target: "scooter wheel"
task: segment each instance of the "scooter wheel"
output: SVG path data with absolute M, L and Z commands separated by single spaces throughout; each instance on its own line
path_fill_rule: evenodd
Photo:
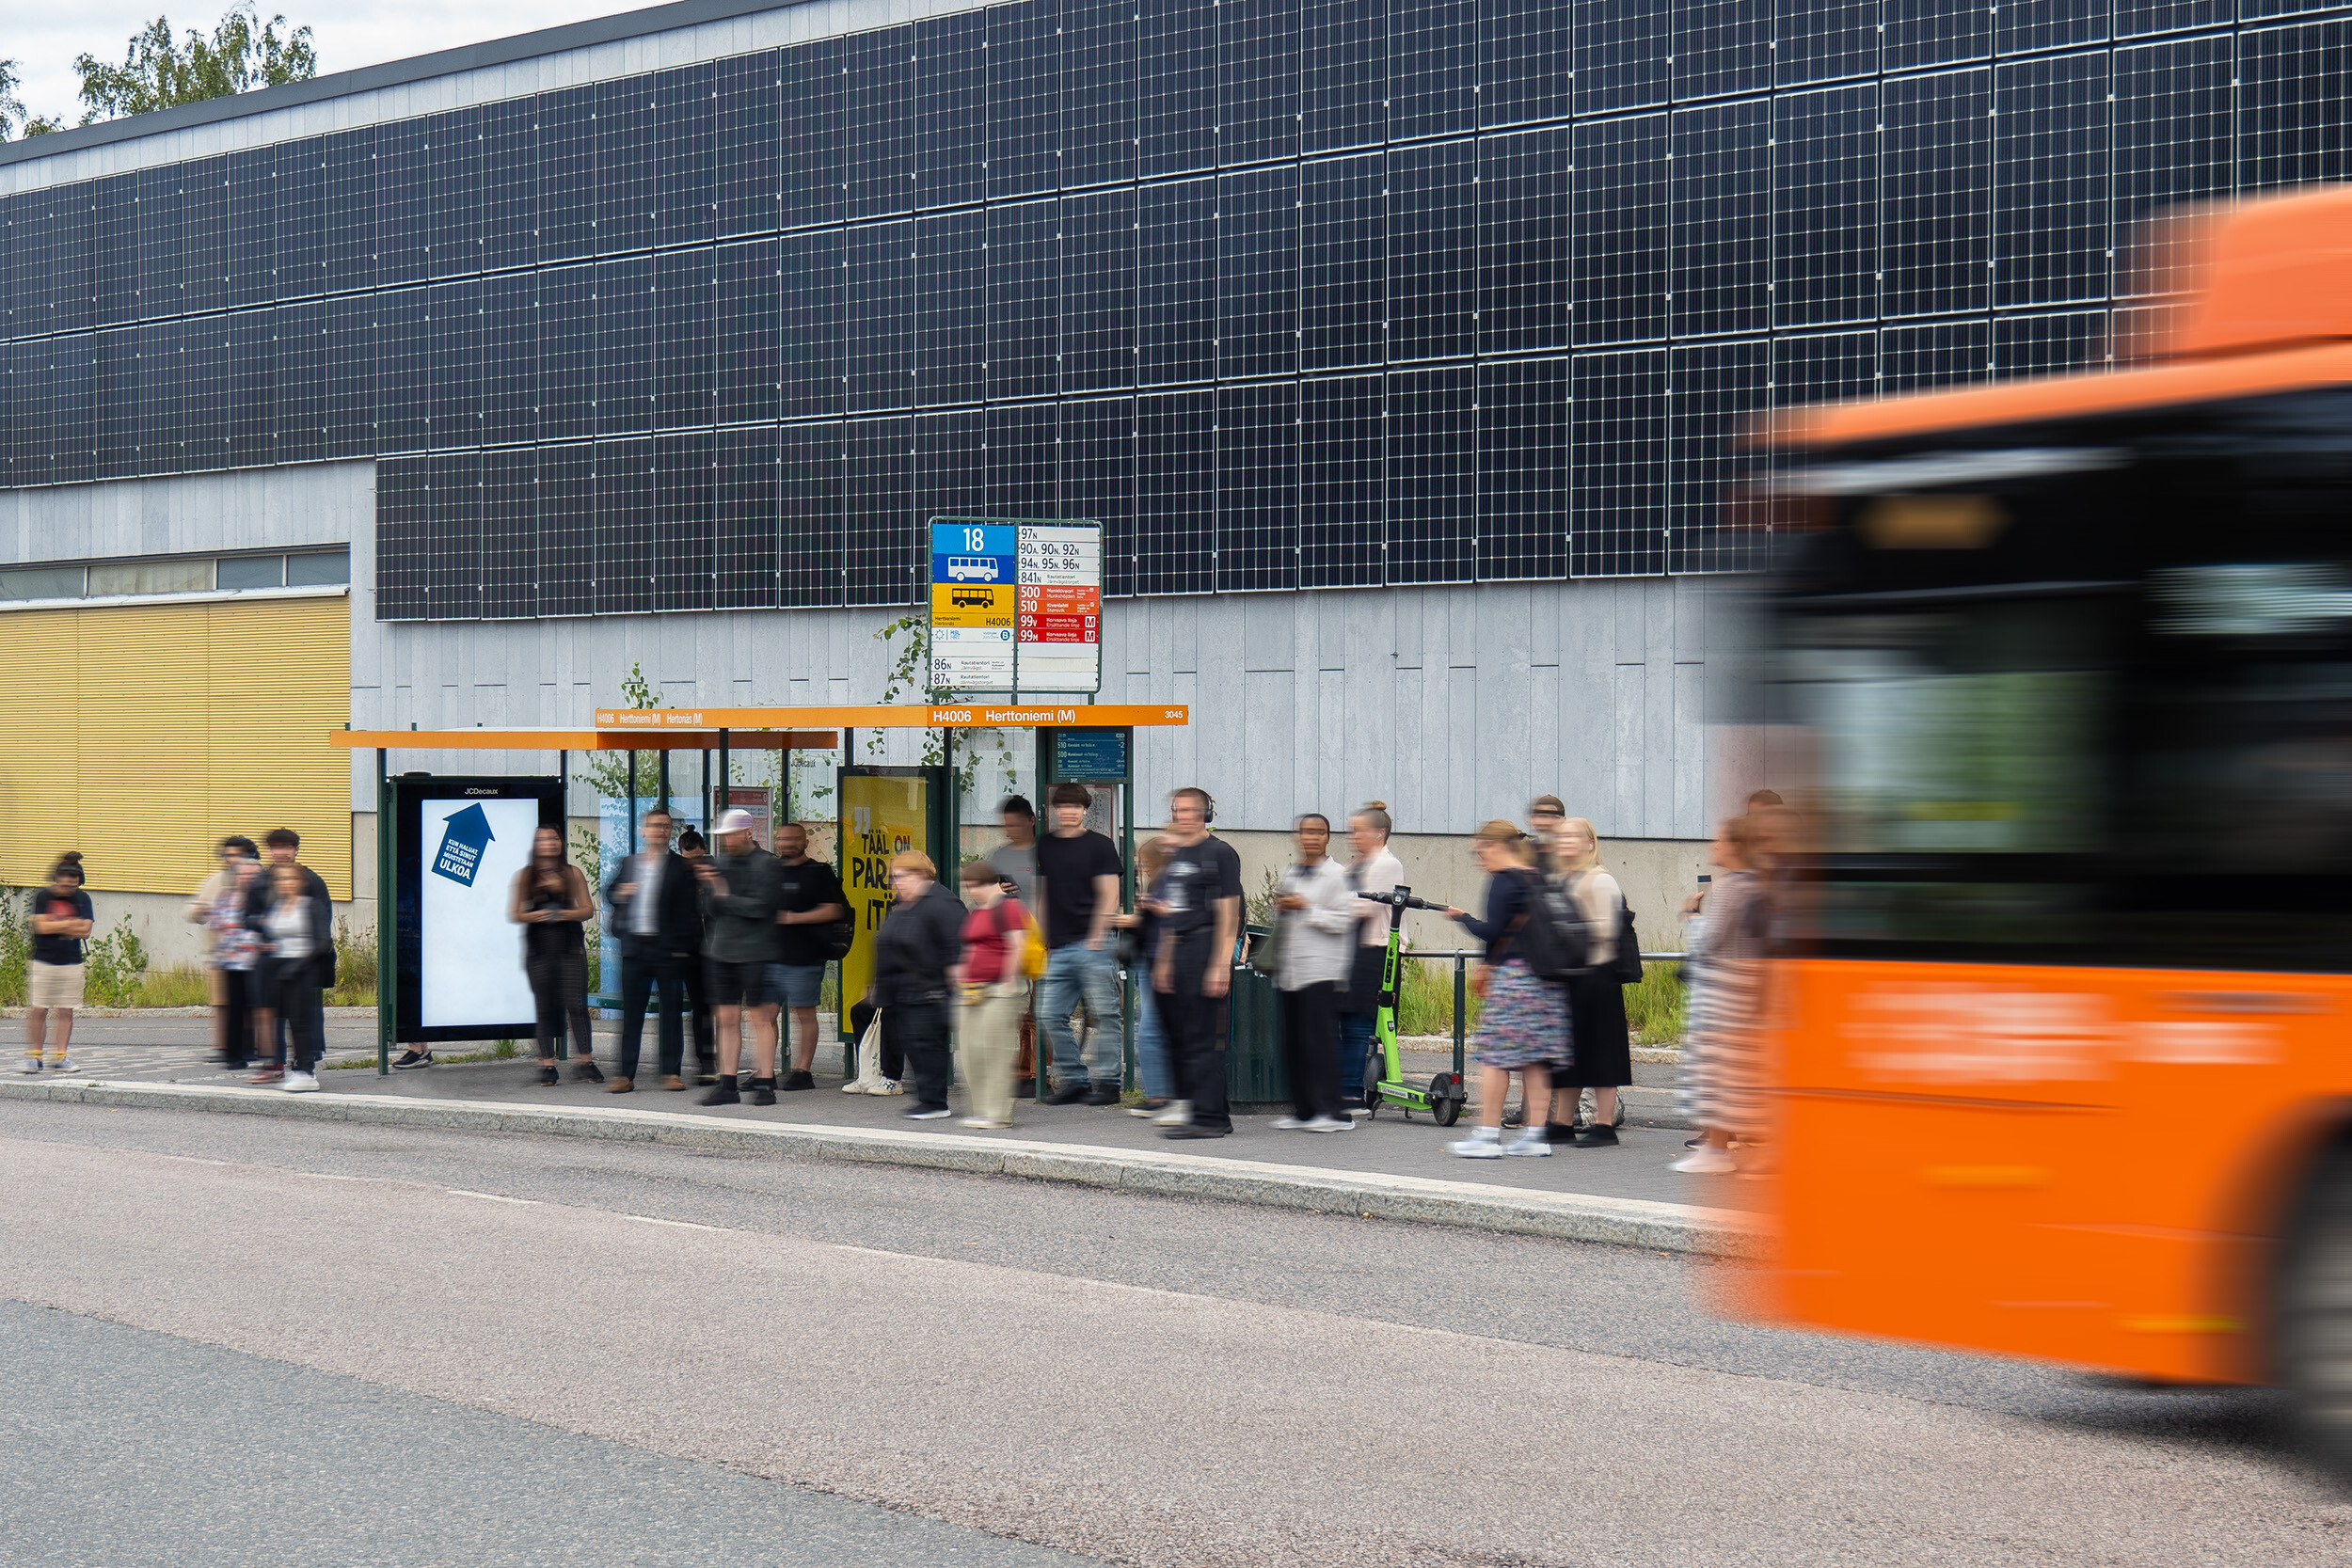
M 1457 1122 L 1466 1098 L 1459 1077 L 1451 1073 L 1441 1073 L 1433 1078 L 1427 1092 L 1428 1101 L 1434 1117 L 1440 1127 L 1452 1127 Z

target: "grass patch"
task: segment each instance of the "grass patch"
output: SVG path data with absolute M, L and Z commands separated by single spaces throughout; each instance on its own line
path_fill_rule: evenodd
M 1646 1047 L 1671 1045 L 1682 1040 L 1685 993 L 1678 961 L 1645 961 L 1643 979 L 1623 989 L 1629 1026 L 1635 1045 Z M 1406 959 L 1401 963 L 1398 1031 L 1401 1036 L 1434 1036 L 1451 1037 L 1454 1028 L 1454 959 Z M 1466 1035 L 1475 1034 L 1484 1003 L 1470 995 Z
M 1454 1028 L 1454 984 L 1455 959 L 1414 959 L 1400 954 L 1398 1013 L 1397 1026 L 1400 1036 L 1451 1036 Z M 1484 1003 L 1466 992 L 1469 1010 L 1466 1032 L 1474 1032 Z
M 1645 961 L 1643 979 L 1623 989 L 1627 1013 L 1634 1043 L 1640 1046 L 1661 1046 L 1678 1043 L 1683 1038 L 1685 990 L 1680 977 L 1681 965 L 1677 960 Z

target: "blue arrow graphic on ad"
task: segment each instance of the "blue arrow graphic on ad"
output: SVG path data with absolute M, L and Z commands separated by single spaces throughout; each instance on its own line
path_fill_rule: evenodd
M 434 872 L 468 887 L 472 886 L 484 849 L 494 837 L 483 808 L 476 802 L 444 820 L 445 834 L 434 863 Z

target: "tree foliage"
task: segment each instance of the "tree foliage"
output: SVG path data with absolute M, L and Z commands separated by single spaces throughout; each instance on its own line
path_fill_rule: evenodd
M 74 60 L 85 111 L 81 123 L 151 112 L 249 90 L 310 79 L 316 74 L 316 56 L 309 25 L 288 30 L 282 14 L 261 22 L 251 0 L 243 0 L 224 16 L 209 38 L 193 27 L 177 40 L 167 18 L 159 16 L 130 39 L 122 64 L 111 65 L 86 52 Z
M 30 116 L 17 94 L 21 80 L 18 63 L 15 59 L 0 59 L 0 143 L 16 136 L 29 136 L 61 129 L 58 121 L 43 117 Z

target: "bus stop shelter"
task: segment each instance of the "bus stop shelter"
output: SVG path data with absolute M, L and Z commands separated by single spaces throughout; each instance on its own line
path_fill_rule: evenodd
M 590 728 L 330 731 L 332 745 L 376 752 L 377 811 L 378 1073 L 387 1073 L 396 1038 L 429 1039 L 421 1022 L 402 1017 L 402 997 L 421 979 L 400 969 L 405 943 L 422 942 L 421 900 L 414 934 L 402 921 L 400 896 L 405 866 L 400 831 L 403 784 L 427 776 L 392 773 L 393 751 L 554 752 L 558 769 L 551 779 L 450 779 L 443 782 L 484 796 L 533 794 L 557 800 L 556 820 L 564 820 L 571 752 L 622 752 L 630 759 L 628 848 L 635 851 L 638 752 L 655 752 L 666 801 L 669 754 L 679 750 L 718 754 L 717 800 L 724 802 L 734 751 L 841 749 L 841 866 L 846 892 L 857 880 L 852 911 L 876 922 L 887 905 L 886 863 L 890 850 L 924 841 L 946 875 L 958 863 L 959 790 L 953 785 L 956 738 L 966 730 L 1033 730 L 1040 786 L 1068 780 L 1119 791 L 1123 898 L 1132 899 L 1134 834 L 1133 732 L 1137 727 L 1184 726 L 1190 712 L 1184 705 L 968 704 L 793 707 L 600 709 Z M 855 764 L 856 729 L 916 729 L 944 731 L 944 763 L 920 768 Z M 853 780 L 870 780 L 877 799 L 915 795 L 930 803 L 921 821 L 854 845 L 855 811 L 848 801 Z M 450 832 L 436 871 L 450 880 L 469 880 L 481 847 Z M 496 1038 L 524 1026 L 507 1022 L 469 1035 L 444 1034 L 437 1037 Z M 852 870 L 852 848 L 861 850 L 856 863 L 875 874 L 859 878 Z M 844 995 L 852 989 L 845 963 Z
M 403 1024 L 400 1012 L 402 932 L 398 895 L 401 883 L 398 794 L 390 758 L 394 751 L 476 752 L 554 752 L 553 795 L 560 800 L 568 791 L 570 752 L 623 752 L 628 754 L 632 802 L 628 816 L 632 850 L 637 816 L 634 806 L 639 752 L 653 752 L 659 755 L 662 796 L 667 799 L 667 754 L 677 751 L 720 752 L 720 787 L 723 788 L 731 750 L 832 750 L 839 744 L 840 735 L 830 729 L 781 730 L 752 728 L 723 733 L 697 728 L 615 731 L 548 728 L 476 729 L 456 730 L 331 731 L 330 744 L 343 749 L 374 751 L 377 815 L 375 881 L 378 976 L 377 1038 L 379 1074 L 389 1073 L 390 1052 Z

